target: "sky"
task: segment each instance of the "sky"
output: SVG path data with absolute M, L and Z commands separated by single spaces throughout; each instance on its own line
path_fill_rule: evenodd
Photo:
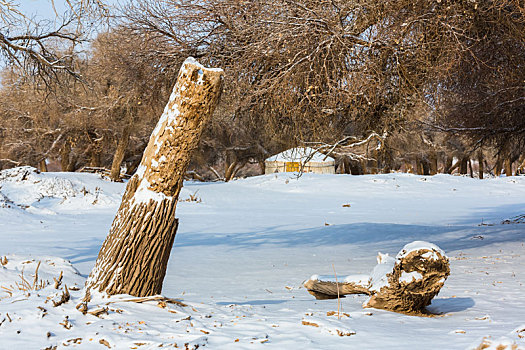
M 35 23 L 46 21 L 52 21 L 48 23 L 43 27 L 48 28 L 58 27 L 61 23 L 60 19 L 57 19 L 57 14 L 60 16 L 66 12 L 69 8 L 66 0 L 15 0 L 14 2 L 17 6 L 18 9 L 26 18 Z M 125 3 L 129 0 L 103 0 L 108 6 L 116 6 Z M 0 57 L 0 69 L 5 66 L 6 62 L 4 61 L 4 57 Z M 87 35 L 92 36 L 97 30 L 90 30 L 91 34 Z M 16 33 L 16 28 L 12 28 L 12 33 Z M 23 31 L 25 28 L 18 28 Z
M 53 19 L 55 16 L 55 12 L 53 8 L 53 4 L 58 14 L 62 13 L 68 9 L 67 1 L 63 0 L 18 0 L 17 2 L 19 6 L 20 11 L 29 17 L 37 19 Z M 120 0 L 104 0 L 105 3 L 109 5 L 113 6 L 126 1 Z

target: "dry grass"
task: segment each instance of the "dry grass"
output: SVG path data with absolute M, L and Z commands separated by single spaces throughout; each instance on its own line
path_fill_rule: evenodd
M 6 286 L 0 285 L 0 289 L 9 295 L 6 297 L 0 297 L 0 300 L 6 298 L 12 297 L 16 292 L 23 292 L 26 297 L 30 296 L 31 292 L 40 290 L 46 287 L 50 284 L 49 281 L 45 280 L 39 278 L 38 271 L 42 262 L 39 261 L 35 270 L 32 282 L 29 282 L 24 275 L 24 270 L 19 274 L 20 282 L 16 282 L 13 284 Z M 0 262 L 3 266 L 7 265 L 8 261 L 7 257 L 2 257 L 4 258 L 0 258 Z

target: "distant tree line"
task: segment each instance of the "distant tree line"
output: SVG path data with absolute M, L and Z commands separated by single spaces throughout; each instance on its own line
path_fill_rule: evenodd
M 478 1 L 474 0 L 249 0 L 134 0 L 108 20 L 109 28 L 92 39 L 91 47 L 71 45 L 84 37 L 74 31 L 83 15 L 81 10 L 48 36 L 32 27 L 29 33 L 9 35 L 19 24 L 0 15 L 0 50 L 11 62 L 3 71 L 0 92 L 0 169 L 22 164 L 45 167 L 45 163 L 69 172 L 86 166 L 112 168 L 116 180 L 122 165 L 131 174 L 137 165 L 150 134 L 166 102 L 182 60 L 191 55 L 204 64 L 223 68 L 226 72 L 223 96 L 190 166 L 194 178 L 228 180 L 237 175 L 260 173 L 266 157 L 293 146 L 309 145 L 336 158 L 338 172 L 360 174 L 400 170 L 423 174 L 458 172 L 475 176 L 523 173 L 525 163 L 525 3 L 521 0 Z M 88 13 L 101 17 L 101 2 L 77 2 Z M 14 50 L 14 41 L 30 50 Z M 46 65 L 37 54 L 46 58 Z

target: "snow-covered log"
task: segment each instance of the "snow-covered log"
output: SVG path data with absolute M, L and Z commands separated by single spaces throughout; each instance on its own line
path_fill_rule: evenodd
M 336 283 L 332 278 L 313 276 L 304 284 L 308 291 L 319 299 L 334 298 L 338 295 L 353 294 L 368 294 L 371 298 L 362 306 L 385 309 L 397 312 L 419 314 L 424 312 L 424 308 L 430 304 L 433 297 L 438 294 L 450 272 L 449 261 L 444 252 L 434 244 L 421 241 L 415 241 L 404 246 L 395 258 L 379 253 L 378 258 L 378 263 L 368 278 L 362 275 L 349 276 Z
M 124 196 L 109 233 L 100 251 L 95 265 L 86 283 L 86 298 L 92 290 L 102 292 L 109 295 L 118 294 L 130 294 L 136 296 L 148 296 L 160 293 L 176 231 L 178 222 L 175 216 L 175 209 L 192 151 L 197 147 L 203 128 L 216 106 L 220 95 L 222 83 L 223 70 L 206 68 L 190 57 L 183 63 L 170 99 L 157 125 L 152 134 L 138 170 L 128 183 Z

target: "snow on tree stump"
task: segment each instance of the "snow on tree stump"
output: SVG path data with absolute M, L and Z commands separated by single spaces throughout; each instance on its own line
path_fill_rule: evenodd
M 336 283 L 332 278 L 313 276 L 304 284 L 307 290 L 318 299 L 334 298 L 338 295 L 355 294 L 368 294 L 371 298 L 362 306 L 384 309 L 396 312 L 411 314 L 425 314 L 425 308 L 439 292 L 450 273 L 449 260 L 443 251 L 435 245 L 427 242 L 416 241 L 406 245 L 398 254 L 395 259 L 385 254 L 378 253 L 378 263 L 367 280 L 363 275 L 349 276 Z
M 215 109 L 222 89 L 222 70 L 205 68 L 192 58 L 188 58 L 183 64 L 169 101 L 157 125 L 152 134 L 138 170 L 128 183 L 120 206 L 107 237 L 100 251 L 94 267 L 86 283 L 86 302 L 92 292 L 97 291 L 107 295 L 128 294 L 141 297 L 160 294 L 178 224 L 175 214 L 175 209 L 192 151 L 197 147 L 203 128 Z

